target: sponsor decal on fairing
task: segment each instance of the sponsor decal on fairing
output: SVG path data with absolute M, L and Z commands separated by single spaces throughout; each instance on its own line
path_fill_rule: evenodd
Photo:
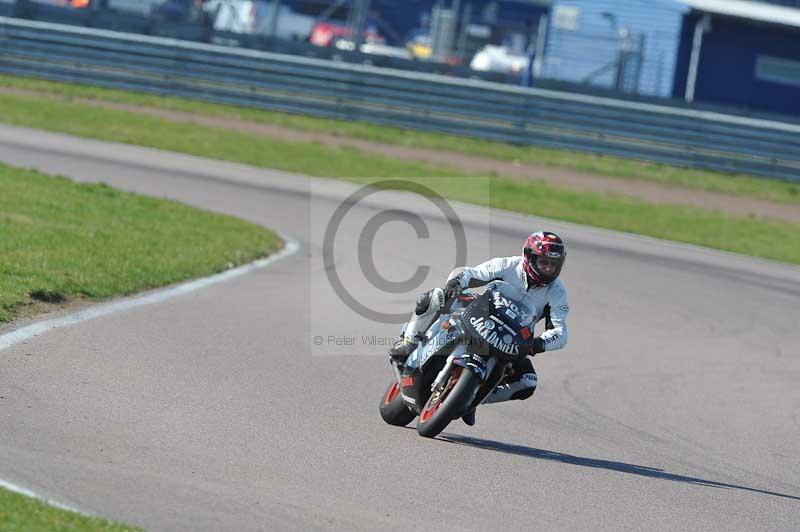
M 519 350 L 518 345 L 513 343 L 510 335 L 500 336 L 496 330 L 492 321 L 486 320 L 482 317 L 472 317 L 469 322 L 475 329 L 478 334 L 494 348 L 508 355 L 519 355 Z M 491 324 L 490 328 L 487 324 Z M 507 339 L 509 341 L 503 341 Z

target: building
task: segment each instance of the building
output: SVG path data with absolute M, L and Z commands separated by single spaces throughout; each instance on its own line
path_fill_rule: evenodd
M 692 9 L 685 15 L 681 35 L 673 96 L 691 102 L 704 102 L 760 111 L 800 115 L 800 9 L 792 7 L 740 0 L 680 0 Z M 781 4 L 796 4 L 800 2 L 785 0 Z
M 625 93 L 669 97 L 673 94 L 674 77 L 684 14 L 689 10 L 687 6 L 675 0 L 553 0 L 547 31 L 545 54 L 538 63 L 534 73 L 540 77 L 617 90 Z

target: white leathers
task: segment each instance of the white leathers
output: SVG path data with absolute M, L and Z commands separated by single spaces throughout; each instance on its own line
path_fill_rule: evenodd
M 506 382 L 499 385 L 489 394 L 483 402 L 486 404 L 502 402 L 510 400 L 519 392 L 526 390 L 534 390 L 537 386 L 538 378 L 535 372 L 533 373 L 526 373 L 520 376 L 512 382 Z
M 568 339 L 568 335 L 566 319 L 569 311 L 569 305 L 566 289 L 559 278 L 545 286 L 534 285 L 530 287 L 528 277 L 523 268 L 523 258 L 518 256 L 491 259 L 473 268 L 465 268 L 457 276 L 462 288 L 481 286 L 495 280 L 501 280 L 513 285 L 525 293 L 529 302 L 536 311 L 536 321 L 547 318 L 547 329 L 540 335 L 546 351 L 556 350 L 566 346 Z
M 514 286 L 525 292 L 529 303 L 536 312 L 536 321 L 546 317 L 548 329 L 541 334 L 545 350 L 550 351 L 562 348 L 566 345 L 568 338 L 566 319 L 569 309 L 567 293 L 563 283 L 558 279 L 546 286 L 529 286 L 527 276 L 523 269 L 523 258 L 518 256 L 491 259 L 473 268 L 468 267 L 461 270 L 452 272 L 448 279 L 456 277 L 463 288 L 482 286 L 494 280 L 501 280 Z M 443 292 L 438 288 L 431 293 L 431 304 L 423 315 L 414 314 L 405 330 L 404 336 L 415 344 L 419 335 L 424 334 L 433 321 L 442 304 Z
M 438 312 L 444 304 L 445 296 L 444 291 L 440 288 L 436 288 L 430 292 L 430 302 L 426 311 L 420 315 L 414 313 L 405 330 L 404 335 L 411 343 L 418 343 L 420 335 L 424 334 L 433 322 Z

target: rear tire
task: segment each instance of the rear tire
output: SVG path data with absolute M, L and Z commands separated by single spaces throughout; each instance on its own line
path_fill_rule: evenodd
M 380 403 L 379 410 L 382 418 L 386 423 L 396 426 L 406 426 L 417 416 L 404 403 L 400 394 L 400 387 L 394 379 L 387 389 Z
M 433 396 L 427 401 L 421 413 L 416 429 L 421 437 L 433 438 L 443 431 L 450 422 L 464 414 L 469 408 L 481 383 L 480 378 L 470 371 L 459 366 L 453 366 L 454 371 L 457 367 L 458 372 L 453 371 L 445 387 L 444 397 L 440 397 L 436 404 L 432 403 Z M 453 386 L 452 382 L 454 376 L 457 380 Z

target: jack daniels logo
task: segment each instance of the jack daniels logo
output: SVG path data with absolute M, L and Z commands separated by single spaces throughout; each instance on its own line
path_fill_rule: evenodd
M 431 350 L 435 351 L 444 346 L 449 346 L 464 345 L 465 347 L 474 346 L 480 347 L 484 342 L 508 355 L 515 356 L 519 354 L 519 346 L 514 343 L 513 336 L 516 336 L 512 329 L 501 322 L 498 324 L 491 320 L 480 317 L 470 317 L 469 322 L 480 337 L 481 338 L 475 338 L 468 336 L 460 336 L 456 337 L 448 336 L 444 340 L 443 335 L 434 336 L 424 343 L 426 351 Z M 508 329 L 503 331 L 501 327 Z
M 512 357 L 519 356 L 521 343 L 525 349 L 526 342 L 532 337 L 531 328 L 535 315 L 527 305 L 522 304 L 506 296 L 498 290 L 486 294 L 472 304 L 462 317 L 471 333 L 464 336 L 453 337 L 449 335 L 435 335 L 427 344 L 434 343 L 437 349 L 443 344 L 450 346 L 461 344 L 478 347 L 479 351 L 483 351 L 487 345 L 495 350 Z
M 519 355 L 519 347 L 513 340 L 513 336 L 517 336 L 515 332 L 509 328 L 507 331 L 501 330 L 497 324 L 490 319 L 486 319 L 482 317 L 471 317 L 470 323 L 479 335 L 494 348 L 508 355 Z M 505 327 L 505 324 L 501 324 Z

